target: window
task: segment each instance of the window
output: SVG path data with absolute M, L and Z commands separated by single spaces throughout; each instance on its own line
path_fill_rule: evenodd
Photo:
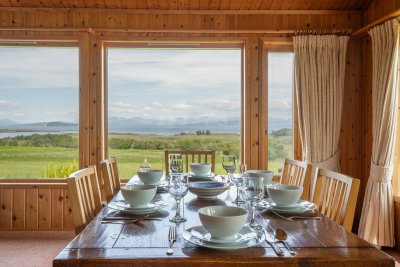
M 268 169 L 273 170 L 276 174 L 283 165 L 283 163 L 285 158 L 293 158 L 293 136 L 294 132 L 293 125 L 293 63 L 294 56 L 293 52 L 279 52 L 271 51 L 267 53 L 267 70 L 268 112 Z
M 78 64 L 79 52 L 77 47 L 50 47 L 20 46 L 0 46 L 0 57 L 2 62 L 0 69 L 0 178 L 46 178 L 55 177 L 60 178 L 65 177 L 78 168 L 78 152 L 79 70 Z
M 241 48 L 230 49 L 152 48 L 153 49 L 112 47 L 107 49 L 108 136 L 109 156 L 117 156 L 121 178 L 128 178 L 135 174 L 140 164 L 146 158 L 153 168 L 163 169 L 164 149 L 177 150 L 215 150 L 217 155 L 216 162 L 216 172 L 224 174 L 221 164 L 221 158 L 223 154 L 234 154 L 239 160 L 240 154 L 241 100 Z

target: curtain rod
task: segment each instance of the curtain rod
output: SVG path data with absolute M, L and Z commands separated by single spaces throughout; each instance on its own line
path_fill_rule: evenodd
M 300 29 L 294 31 L 294 35 L 351 35 L 352 31 L 351 29 Z
M 368 33 L 368 30 L 372 28 L 389 20 L 397 17 L 400 16 L 400 9 L 398 9 L 393 12 L 379 19 L 372 22 L 356 31 L 350 36 L 355 37 L 360 37 Z

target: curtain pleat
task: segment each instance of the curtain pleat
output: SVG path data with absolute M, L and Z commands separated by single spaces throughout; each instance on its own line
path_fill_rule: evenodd
M 304 158 L 307 162 L 325 169 L 338 170 L 339 155 L 338 146 L 340 133 L 343 101 L 346 55 L 347 46 L 349 38 L 348 36 L 325 35 L 302 35 L 293 37 L 295 60 L 295 88 L 298 98 L 298 107 L 300 134 Z
M 394 209 L 392 183 L 391 183 L 393 172 L 393 160 L 397 114 L 398 82 L 398 68 L 399 24 L 397 19 L 387 22 L 374 28 L 369 31 L 372 41 L 372 108 L 373 118 L 372 124 L 373 142 L 370 175 L 367 184 L 363 205 L 359 228 L 359 236 L 371 243 L 378 246 L 394 246 Z

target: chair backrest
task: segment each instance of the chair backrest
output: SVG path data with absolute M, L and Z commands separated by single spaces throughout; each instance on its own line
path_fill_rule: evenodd
M 285 184 L 292 185 L 303 186 L 303 191 L 301 199 L 306 200 L 310 200 L 312 188 L 312 184 L 311 180 L 312 176 L 312 165 L 301 161 L 288 159 L 285 159 L 282 174 L 280 179 L 280 183 Z
M 67 178 L 67 182 L 69 191 L 71 207 L 72 211 L 75 229 L 75 232 L 78 233 L 83 230 L 88 223 L 94 218 L 101 209 L 101 201 L 100 192 L 96 168 L 95 166 L 89 166 L 89 167 L 79 170 L 73 173 Z
M 120 190 L 120 185 L 121 187 L 119 176 L 116 159 L 115 157 L 110 157 L 112 158 L 106 159 L 101 162 L 101 172 L 104 183 L 106 201 L 108 202 L 111 201 L 115 194 Z
M 201 151 L 175 151 L 165 150 L 165 169 L 166 175 L 169 175 L 169 155 L 174 154 L 181 154 L 184 162 L 184 172 L 188 172 L 189 170 L 190 163 L 197 162 L 210 163 L 212 164 L 211 169 L 212 172 L 215 172 L 215 151 L 213 150 Z
M 318 205 L 318 210 L 323 214 L 330 219 L 343 226 L 346 230 L 351 231 L 354 218 L 356 205 L 360 182 L 359 180 L 336 172 L 322 169 L 317 169 L 314 180 L 315 184 L 315 188 L 313 198 L 313 202 Z

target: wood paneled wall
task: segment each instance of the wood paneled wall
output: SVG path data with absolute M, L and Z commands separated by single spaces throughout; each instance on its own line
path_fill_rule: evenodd
M 260 44 L 262 39 L 268 37 L 288 37 L 293 29 L 322 28 L 347 28 L 355 30 L 362 26 L 362 16 L 360 12 L 321 11 L 310 14 L 291 12 L 287 14 L 278 13 L 256 14 L 221 14 L 209 13 L 173 14 L 158 12 L 153 14 L 148 12 L 144 13 L 132 12 L 128 10 L 98 11 L 70 10 L 54 10 L 50 11 L 37 9 L 7 10 L 0 10 L 0 39 L 26 38 L 31 39 L 75 39 L 79 41 L 81 50 L 80 57 L 80 167 L 98 163 L 105 157 L 103 146 L 105 138 L 103 134 L 104 123 L 101 105 L 107 100 L 104 99 L 102 70 L 103 42 L 108 40 L 115 41 L 121 40 L 134 41 L 190 41 L 239 42 L 243 44 L 245 56 L 243 80 L 245 101 L 244 127 L 245 160 L 249 167 L 254 169 L 266 167 L 266 163 L 260 160 L 265 145 L 260 135 L 265 130 L 259 128 L 266 123 L 260 123 L 261 114 L 266 111 L 261 107 L 265 107 L 260 79 L 262 76 Z M 352 39 L 348 46 L 345 92 L 344 115 L 340 137 L 341 160 L 341 172 L 362 179 L 361 154 L 362 139 L 358 137 L 364 132 L 361 122 L 362 111 L 361 106 L 362 97 L 361 90 L 361 39 Z
M 0 182 L 0 230 L 73 230 L 72 212 L 70 208 L 70 203 L 68 197 L 68 189 L 65 179 L 8 179 Z

